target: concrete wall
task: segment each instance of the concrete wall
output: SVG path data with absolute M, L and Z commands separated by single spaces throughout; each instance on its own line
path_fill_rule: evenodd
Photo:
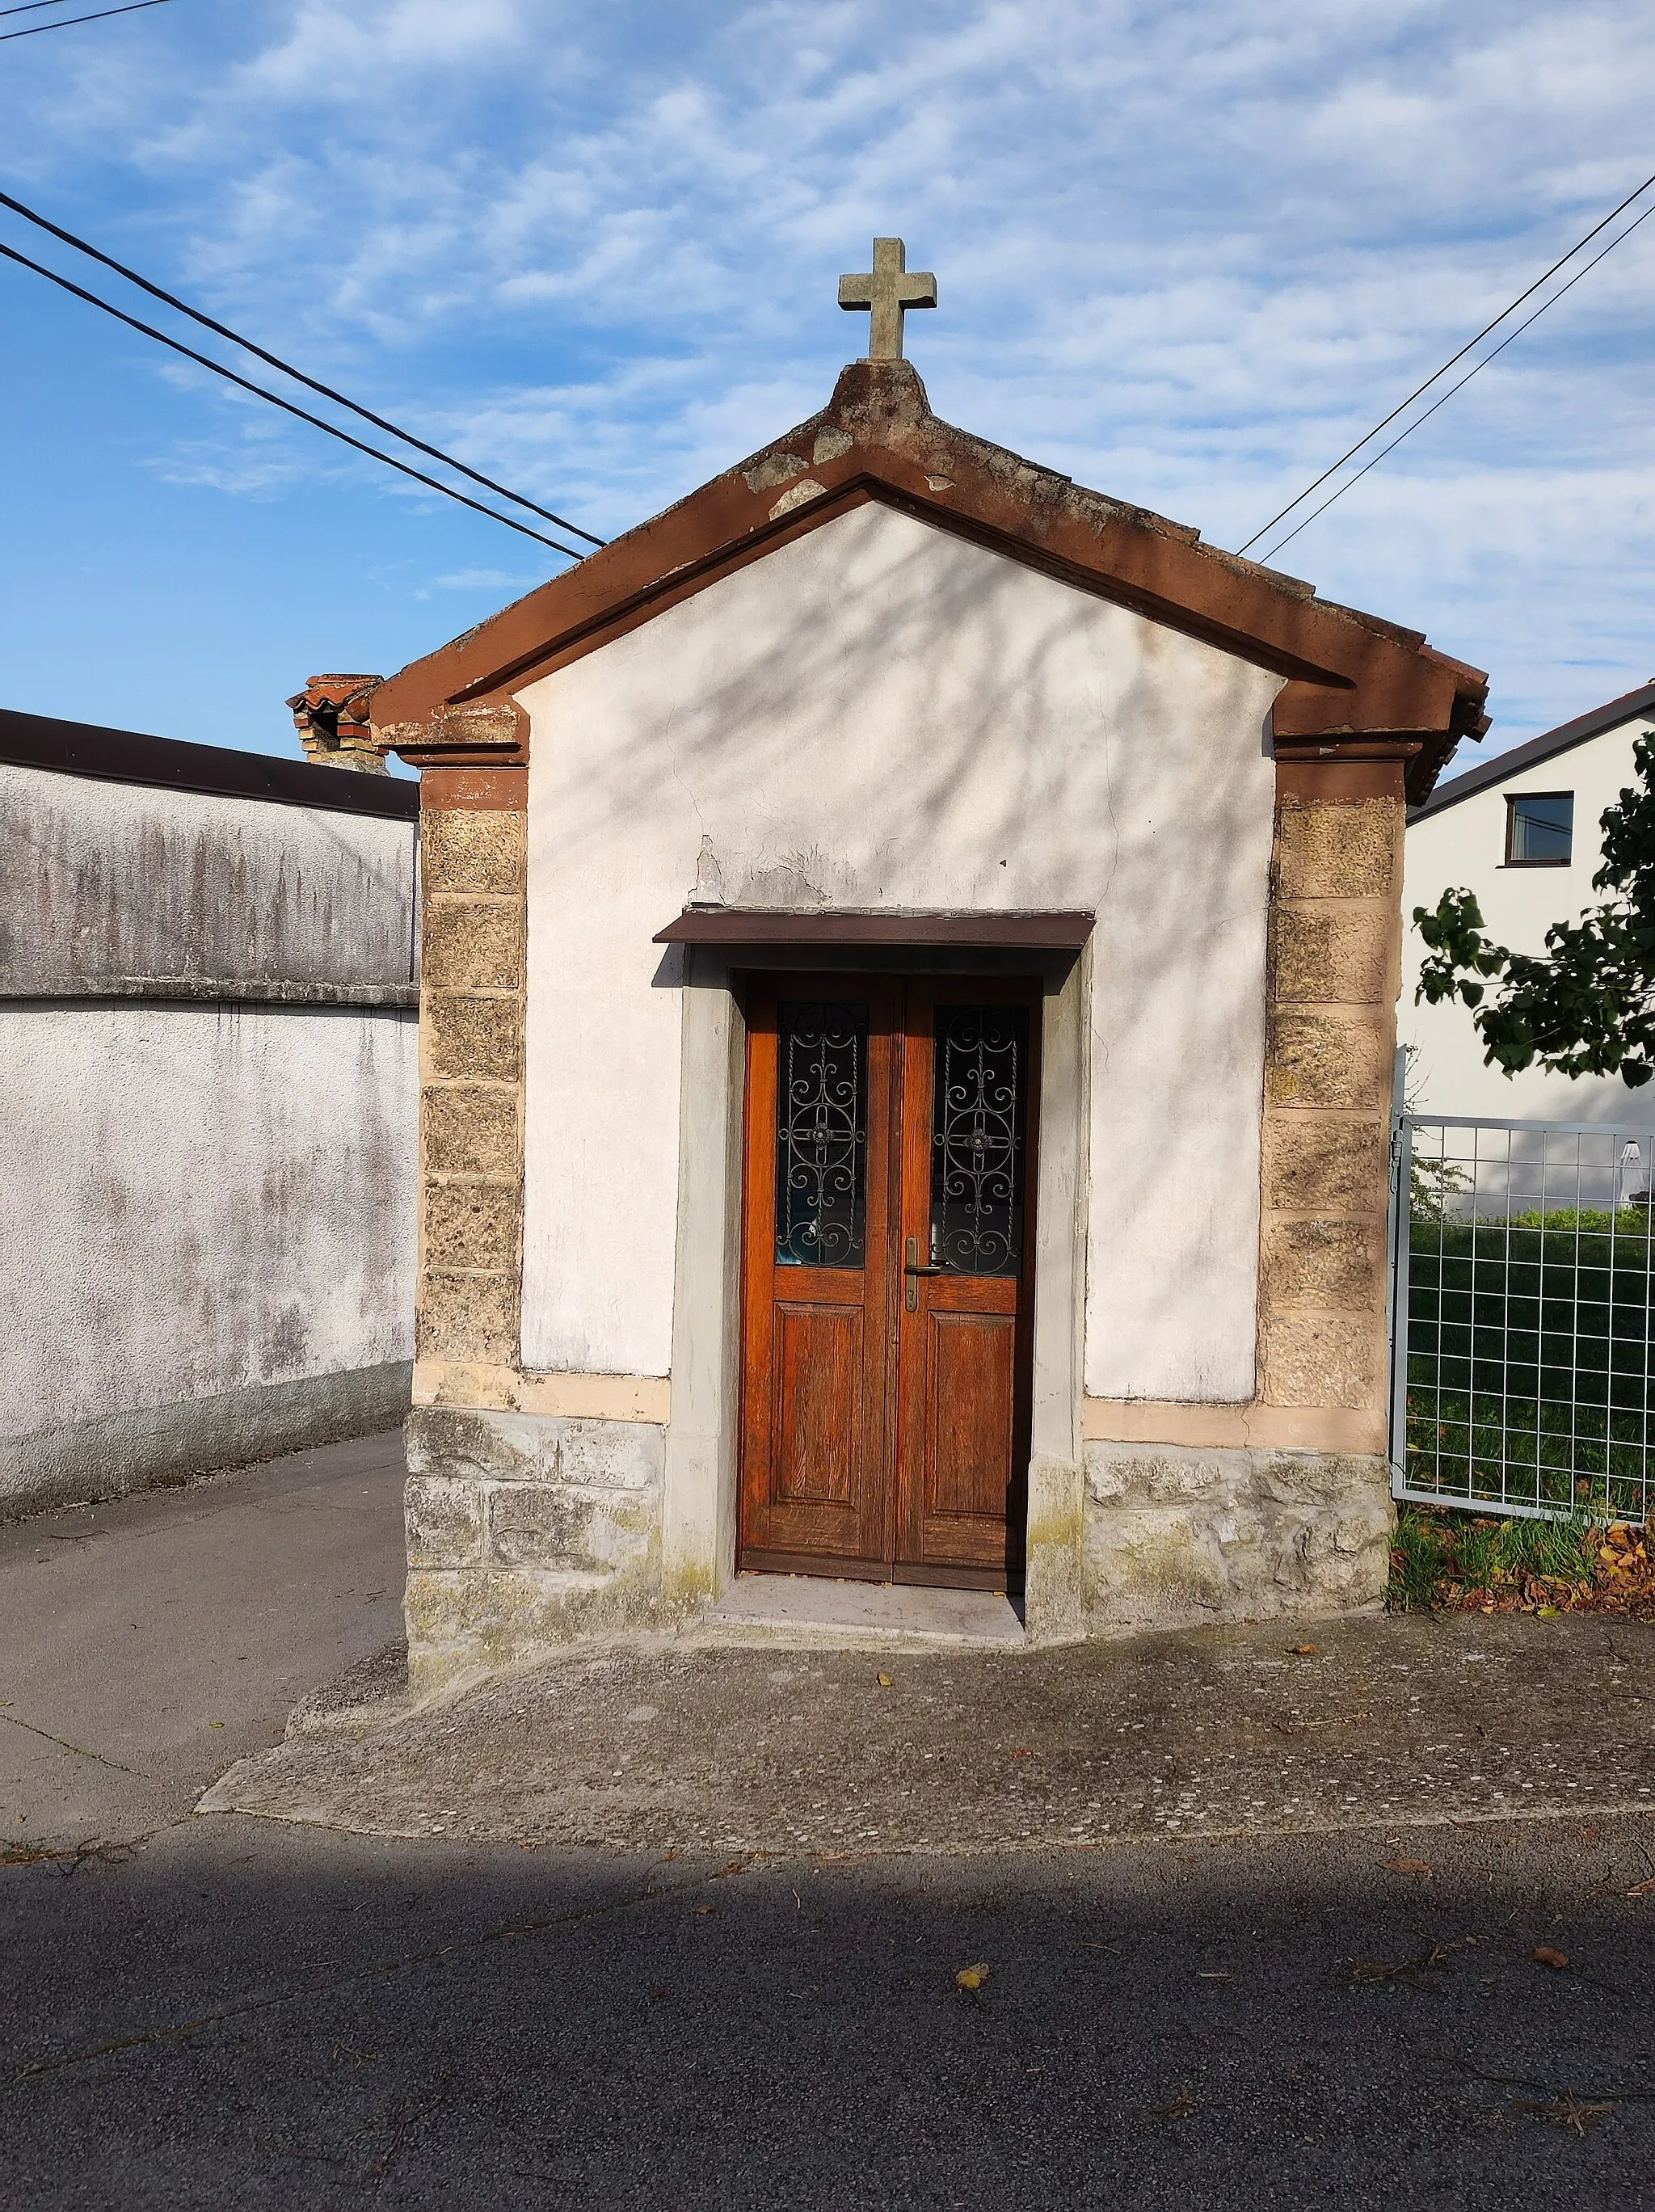
M 1491 935 L 1517 951 L 1540 953 L 1548 926 L 1578 915 L 1598 899 L 1590 886 L 1602 860 L 1600 819 L 1623 787 L 1635 781 L 1633 744 L 1652 728 L 1649 716 L 1642 714 L 1409 824 L 1405 841 L 1403 986 L 1399 1016 L 1399 1038 L 1412 1048 L 1408 1082 L 1411 1103 L 1422 1112 L 1505 1119 L 1609 1122 L 1640 1128 L 1655 1127 L 1655 1085 L 1633 1091 L 1617 1079 L 1571 1079 L 1532 1069 L 1513 1078 L 1486 1065 L 1470 1012 L 1457 1002 L 1432 1006 L 1415 1004 L 1415 994 L 1426 949 L 1411 920 L 1416 905 L 1434 908 L 1445 889 L 1465 887 L 1474 890 Z M 1504 864 L 1507 794 L 1567 792 L 1574 794 L 1573 853 L 1569 866 L 1514 867 Z
M 412 1350 L 415 1204 L 415 823 L 0 767 L 0 1518 L 62 1500 L 105 1495 L 396 1423 L 407 1406 Z
M 129 979 L 252 980 L 318 987 L 408 987 L 415 981 L 413 915 L 415 839 L 410 822 L 160 788 L 0 764 L 0 991 L 62 988 L 66 983 Z
M 680 1114 L 681 957 L 649 941 L 693 895 L 744 906 L 1094 909 L 1086 1389 L 1103 1396 L 1242 1401 L 1254 1395 L 1267 892 L 1276 777 L 1262 732 L 1279 678 L 913 520 L 873 504 L 838 518 L 523 692 L 531 719 L 523 1365 L 538 1370 L 658 1378 L 670 1367 Z

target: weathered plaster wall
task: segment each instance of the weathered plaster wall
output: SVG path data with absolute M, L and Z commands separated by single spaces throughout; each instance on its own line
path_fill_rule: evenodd
M 1278 678 L 879 505 L 848 513 L 523 692 L 531 718 L 523 1364 L 530 1369 L 660 1377 L 670 1370 L 679 1119 L 680 956 L 649 942 L 692 894 L 747 906 L 1094 908 L 1086 1389 L 1102 1396 L 1246 1401 L 1254 1392 L 1267 884 L 1276 780 L 1262 732 Z
M 101 1496 L 395 1423 L 408 1403 L 413 1332 L 416 1103 L 416 830 L 414 822 L 0 764 L 0 1518 L 61 1499 Z
M 0 1176 L 0 1515 L 56 1498 L 96 1495 L 397 1419 L 412 1350 L 416 1026 L 412 1014 L 391 1010 L 61 1002 L 0 1006 L 0 1105 L 5 1166 Z
M 0 764 L 0 992 L 58 987 L 70 981 L 184 977 L 331 986 L 408 986 L 413 981 L 415 830 L 411 822 L 169 790 Z

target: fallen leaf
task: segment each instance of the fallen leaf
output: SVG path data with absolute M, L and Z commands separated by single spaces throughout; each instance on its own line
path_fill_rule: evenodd
M 1396 1962 L 1369 1960 L 1351 1962 L 1345 1970 L 1347 1984 L 1352 1987 L 1373 1984 L 1396 1979 L 1410 1980 L 1419 1971 L 1439 1968 L 1454 1947 L 1441 1942 L 1417 1958 Z M 1429 1990 L 1434 1985 L 1428 1984 L 1412 1984 Z
M 1163 2106 L 1149 2108 L 1149 2117 L 1160 2119 L 1186 2117 L 1198 2109 L 1198 2101 L 1189 2083 L 1180 2084 L 1177 2096 L 1170 2102 Z
M 1561 2092 L 1545 2104 L 1520 2100 L 1519 2108 L 1557 2125 L 1566 2127 L 1583 2137 L 1589 2126 L 1617 2109 L 1614 2101 L 1588 2102 L 1577 2099 L 1568 2091 Z
M 716 1909 L 711 1905 L 700 1905 L 693 1909 L 697 1917 L 706 1917 L 712 1915 Z
M 990 1977 L 991 1968 L 987 1963 L 980 1962 L 970 1965 L 957 1971 L 955 1978 L 957 1985 L 961 1990 L 973 1993 L 980 1990 Z
M 1536 1948 L 1532 1954 L 1533 1960 L 1555 1971 L 1567 1970 L 1571 1962 L 1567 1954 L 1555 1947 L 1543 1945 Z
M 1291 1656 L 1319 1656 L 1319 1648 L 1313 1642 L 1288 1647 Z
M 1383 1863 L 1386 1869 L 1400 1875 L 1413 1876 L 1430 1876 L 1434 1870 L 1430 1863 L 1417 1858 L 1407 1857 L 1391 1858 Z
M 1558 1618 L 1561 1614 L 1561 1608 L 1555 1604 L 1549 1603 L 1539 1606 L 1537 1617 L 1545 1619 Z
M 893 1678 L 889 1674 L 881 1671 L 876 1677 L 877 1686 L 882 1688 L 888 1688 L 893 1686 Z

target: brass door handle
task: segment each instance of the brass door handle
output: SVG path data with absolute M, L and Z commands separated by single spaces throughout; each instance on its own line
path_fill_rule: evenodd
M 910 1263 L 905 1265 L 904 1273 L 910 1276 L 941 1276 L 949 1272 L 947 1268 L 932 1265 L 918 1265 Z

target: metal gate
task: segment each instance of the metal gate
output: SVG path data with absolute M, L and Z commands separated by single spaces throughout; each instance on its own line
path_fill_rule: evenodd
M 1655 1482 L 1655 1377 L 1652 1372 L 1652 1182 L 1655 1181 L 1655 1129 L 1399 1115 L 1392 1142 L 1391 1462 L 1397 1498 L 1511 1515 L 1646 1521 Z

